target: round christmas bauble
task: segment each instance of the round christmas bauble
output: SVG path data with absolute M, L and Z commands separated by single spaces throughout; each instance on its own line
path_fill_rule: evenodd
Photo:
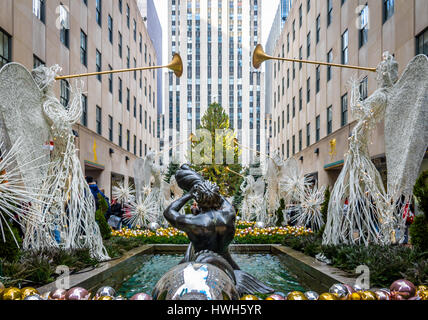
M 3 300 L 22 300 L 22 294 L 20 289 L 13 287 L 12 287 L 4 290 L 3 295 Z
M 287 296 L 287 300 L 308 300 L 308 299 L 303 292 L 297 291 L 292 291 L 294 292 L 290 292 Z
M 411 282 L 407 280 L 403 279 L 395 281 L 391 286 L 390 289 L 393 299 L 397 299 L 399 295 L 400 296 L 405 299 L 408 299 L 416 295 L 416 289 L 415 285 Z
M 339 298 L 335 295 L 331 293 L 322 293 L 319 297 L 318 301 L 319 300 L 339 300 Z
M 259 298 L 253 295 L 246 295 L 240 298 L 242 299 L 239 300 L 260 300 Z
M 130 300 L 153 300 L 153 298 L 149 295 L 145 293 L 138 293 L 134 295 Z
M 90 295 L 88 291 L 86 289 L 79 287 L 76 287 L 69 289 L 66 294 L 65 297 L 66 300 L 89 300 Z

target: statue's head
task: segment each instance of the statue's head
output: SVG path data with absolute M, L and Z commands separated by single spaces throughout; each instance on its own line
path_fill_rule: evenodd
M 398 80 L 398 64 L 394 57 L 386 51 L 383 55 L 383 61 L 378 65 L 377 70 L 377 80 L 380 87 L 390 87 L 394 85 Z
M 209 181 L 204 181 L 196 185 L 195 190 L 195 200 L 197 201 L 199 208 L 204 209 L 216 209 L 220 207 L 222 203 L 222 199 L 219 191 L 219 187 L 216 184 Z

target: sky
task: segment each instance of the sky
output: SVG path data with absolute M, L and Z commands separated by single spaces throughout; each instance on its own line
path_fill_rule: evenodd
M 263 46 L 265 46 L 271 27 L 273 21 L 275 17 L 276 11 L 278 7 L 280 0 L 261 0 L 262 18 L 262 42 Z M 167 35 L 168 29 L 168 0 L 154 0 L 154 1 L 161 24 L 163 33 L 163 50 L 164 52 L 163 61 L 166 62 L 170 60 L 170 57 L 168 57 L 168 42 L 167 44 L 168 39 Z M 245 0 L 243 1 L 249 1 Z

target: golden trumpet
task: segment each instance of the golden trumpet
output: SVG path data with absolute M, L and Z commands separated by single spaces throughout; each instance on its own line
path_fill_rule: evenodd
M 165 66 L 153 66 L 145 67 L 133 68 L 114 70 L 105 71 L 80 74 L 61 76 L 56 77 L 55 80 L 67 79 L 83 77 L 108 74 L 128 72 L 136 71 L 140 71 L 156 69 L 167 68 L 173 71 L 175 75 L 179 78 L 183 75 L 183 63 L 180 55 L 176 53 L 173 57 L 171 63 Z
M 259 43 L 255 49 L 253 55 L 253 65 L 255 69 L 259 69 L 262 63 L 267 60 L 278 60 L 283 61 L 303 63 L 319 65 L 325 65 L 329 66 L 345 68 L 361 70 L 367 71 L 376 72 L 376 68 L 372 68 L 356 66 L 330 63 L 315 61 L 295 59 L 277 57 L 273 57 L 268 55 L 264 52 L 263 48 Z

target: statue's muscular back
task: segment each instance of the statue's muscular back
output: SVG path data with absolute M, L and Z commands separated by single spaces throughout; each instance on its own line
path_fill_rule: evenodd
M 192 219 L 196 223 L 188 228 L 187 228 L 186 232 L 193 245 L 195 252 L 203 250 L 210 250 L 222 255 L 226 252 L 229 245 L 233 240 L 235 233 L 235 222 L 236 216 L 234 210 L 231 208 L 221 208 L 217 210 L 213 209 L 208 209 L 207 211 L 203 211 Z

